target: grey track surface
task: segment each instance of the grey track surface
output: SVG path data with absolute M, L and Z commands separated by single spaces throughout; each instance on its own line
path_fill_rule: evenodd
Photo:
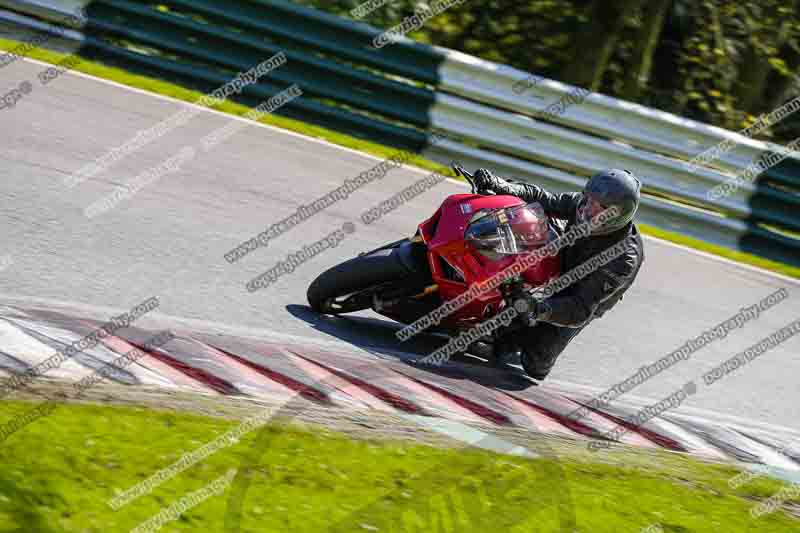
M 10 254 L 14 264 L 0 272 L 0 293 L 127 309 L 151 296 L 159 296 L 164 314 L 269 330 L 306 338 L 335 340 L 374 350 L 401 348 L 392 342 L 392 323 L 368 312 L 359 319 L 318 319 L 306 309 L 305 288 L 319 272 L 362 251 L 411 234 L 418 223 L 429 216 L 445 195 L 464 191 L 463 186 L 447 181 L 369 227 L 361 223 L 358 215 L 425 175 L 412 169 L 400 169 L 358 191 L 236 263 L 228 264 L 222 254 L 293 212 L 298 204 L 310 202 L 377 163 L 375 159 L 302 137 L 264 127 L 250 126 L 209 153 L 198 150 L 198 156 L 176 173 L 165 176 L 109 212 L 89 221 L 82 209 L 141 172 L 164 161 L 185 146 L 198 147 L 201 137 L 225 125 L 231 119 L 208 111 L 70 191 L 61 183 L 66 176 L 178 110 L 182 104 L 69 73 L 43 88 L 35 78 L 43 65 L 22 60 L 0 70 L 0 93 L 5 93 L 27 78 L 35 89 L 12 109 L 0 110 L 0 218 L 3 230 L 1 255 Z M 621 305 L 585 330 L 563 356 L 551 377 L 555 382 L 606 388 L 675 349 L 683 343 L 781 287 L 789 288 L 790 299 L 637 389 L 633 394 L 659 400 L 709 369 L 800 316 L 799 284 L 647 239 L 646 262 L 638 280 Z M 703 388 L 685 405 L 798 429 L 798 376 L 800 372 L 800 341 L 796 337 L 710 388 Z M 347 221 L 357 222 L 357 231 L 338 246 L 321 254 L 263 291 L 247 293 L 245 283 L 298 249 L 323 237 Z

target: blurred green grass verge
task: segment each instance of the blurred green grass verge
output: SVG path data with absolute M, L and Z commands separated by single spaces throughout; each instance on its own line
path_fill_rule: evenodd
M 324 428 L 300 427 L 283 422 L 272 422 L 189 467 L 114 512 L 107 502 L 236 426 L 236 421 L 146 408 L 66 404 L 8 437 L 0 449 L 0 531 L 52 532 L 128 531 L 235 468 L 250 483 L 241 500 L 241 531 L 378 531 L 473 532 L 496 531 L 559 531 L 567 514 L 577 530 L 597 533 L 637 532 L 656 523 L 666 532 L 693 532 L 798 531 L 800 520 L 781 509 L 756 520 L 748 513 L 757 500 L 771 496 L 784 485 L 771 479 L 759 479 L 734 491 L 727 483 L 737 470 L 671 455 L 663 464 L 608 464 L 566 456 L 534 459 L 499 455 L 476 449 L 437 448 L 403 441 L 355 440 Z M 235 484 L 184 511 L 180 517 L 164 526 L 167 531 L 223 532 L 230 496 Z M 31 408 L 27 401 L 0 402 L 0 424 Z M 248 462 L 258 432 L 268 432 L 267 445 L 258 450 L 256 462 Z

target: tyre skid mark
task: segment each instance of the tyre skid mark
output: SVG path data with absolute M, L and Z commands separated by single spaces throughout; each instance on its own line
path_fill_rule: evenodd
M 271 379 L 250 366 L 241 363 L 227 356 L 213 347 L 195 339 L 191 332 L 175 331 L 175 335 L 169 344 L 169 351 L 162 347 L 154 348 L 156 352 L 169 355 L 192 368 L 200 370 L 229 384 L 235 388 L 239 394 L 254 397 L 282 398 L 296 395 L 296 391 L 290 387 Z
M 151 356 L 157 360 L 175 369 L 194 380 L 200 384 L 224 395 L 244 395 L 241 391 L 230 382 L 202 369 L 193 367 L 180 360 L 169 355 L 158 349 L 151 351 L 133 342 L 129 341 L 134 347 Z
M 527 427 L 541 433 L 562 435 L 573 438 L 577 437 L 582 438 L 586 436 L 582 433 L 560 423 L 557 417 L 555 417 L 541 409 L 502 391 L 496 391 L 497 401 L 512 411 L 517 413 L 528 422 Z
M 777 439 L 772 436 L 766 435 L 739 429 L 737 432 L 747 438 L 757 442 L 766 447 L 770 450 L 793 461 L 796 465 L 800 466 L 800 448 L 797 447 L 800 442 L 796 441 L 786 441 L 781 439 Z
M 327 352 L 317 349 L 306 349 L 301 352 L 317 364 L 323 364 L 330 368 L 346 373 L 362 382 L 371 384 L 380 383 L 382 389 L 394 397 L 408 399 L 408 401 L 419 406 L 426 415 L 459 420 L 465 422 L 481 423 L 485 420 L 455 401 L 420 384 L 395 371 L 392 363 L 376 359 L 372 360 L 356 360 L 352 358 L 343 356 L 339 353 Z M 293 347 L 288 351 L 297 349 Z
M 88 375 L 102 369 L 106 370 L 106 377 L 118 383 L 130 385 L 139 385 L 143 384 L 137 375 L 126 369 L 110 365 L 116 358 L 116 354 L 98 342 L 93 347 L 78 351 L 67 359 L 84 367 Z M 84 335 L 71 329 L 67 329 L 62 325 L 43 324 L 38 322 L 33 322 L 23 319 L 14 320 L 14 325 L 28 335 L 58 352 L 62 352 L 72 345 L 83 339 Z
M 327 398 L 330 406 L 357 408 L 367 408 L 367 404 L 347 394 L 328 381 L 314 377 L 298 365 L 296 358 L 289 354 L 284 346 L 266 341 L 246 341 L 242 339 L 237 339 L 199 335 L 192 335 L 208 345 L 216 348 L 228 354 L 234 354 L 240 358 L 274 373 L 275 377 L 279 375 L 289 378 L 288 382 L 296 382 L 297 386 L 316 390 Z
M 394 371 L 409 380 L 429 389 L 453 402 L 461 407 L 466 409 L 478 416 L 495 424 L 504 426 L 513 425 L 509 417 L 501 413 L 486 406 L 479 404 L 450 391 L 439 385 L 435 385 L 424 380 L 410 376 L 406 373 L 395 370 Z
M 0 323 L 0 335 L 1 349 L 9 355 L 23 362 L 31 368 L 35 367 L 55 355 L 57 350 L 50 345 L 41 341 L 38 337 L 17 324 L 12 319 L 4 318 Z M 47 371 L 46 376 L 70 380 L 79 379 L 92 373 L 92 369 L 83 365 L 71 358 L 64 361 L 58 366 Z
M 616 425 L 638 434 L 660 447 L 675 451 L 686 452 L 691 451 L 676 440 L 643 425 L 637 425 L 623 418 L 602 410 L 597 409 L 578 401 L 567 398 L 567 400 L 587 409 L 596 414 L 611 421 Z
M 591 438 L 603 440 L 610 440 L 605 437 L 602 432 L 582 422 L 574 420 L 568 416 L 563 415 L 559 412 L 548 408 L 529 399 L 520 397 L 507 392 L 502 392 L 514 401 L 519 402 L 531 409 L 544 415 L 563 427 L 568 429 L 575 433 Z
M 376 398 L 385 404 L 391 407 L 393 411 L 397 410 L 412 414 L 424 414 L 423 408 L 387 390 L 367 382 L 357 377 L 335 368 L 313 360 L 302 355 L 292 350 L 287 350 L 288 352 L 303 361 L 309 371 L 313 371 L 313 367 L 320 368 L 330 376 L 334 376 L 351 385 L 344 392 L 353 392 L 362 391 L 371 397 Z M 359 393 L 358 397 L 365 397 Z M 324 381 L 328 382 L 328 378 Z
M 141 367 L 164 378 L 174 387 L 178 388 L 183 387 L 195 388 L 207 392 L 211 389 L 199 383 L 182 372 L 156 358 L 150 352 L 142 352 L 133 364 Z M 107 347 L 121 356 L 129 354 L 132 350 L 136 350 L 136 347 L 128 341 L 121 337 L 115 336 L 109 336 L 101 340 Z
M 248 359 L 214 346 L 208 345 L 220 353 L 249 368 L 269 379 L 289 389 L 303 397 L 316 403 L 330 406 L 335 404 L 326 392 L 325 392 L 305 384 L 285 374 L 278 372 L 267 367 L 253 362 Z
M 685 419 L 672 416 L 666 418 L 677 425 L 684 427 L 696 435 L 720 449 L 729 456 L 733 457 L 741 462 L 759 464 L 767 464 L 797 469 L 800 465 L 795 461 L 778 453 L 774 448 L 759 441 L 750 438 L 744 434 L 729 428 L 712 425 L 692 419 Z

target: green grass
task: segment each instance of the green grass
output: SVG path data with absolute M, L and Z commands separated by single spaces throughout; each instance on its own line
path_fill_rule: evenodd
M 204 94 L 165 81 L 132 73 L 118 68 L 83 59 L 73 70 L 191 103 L 197 100 Z M 800 279 L 800 268 L 766 259 L 750 254 L 733 250 L 679 234 L 642 224 L 640 227 L 644 233 L 655 237 L 739 262 L 792 277 Z M 397 153 L 397 149 L 303 122 L 275 115 L 266 115 L 259 122 L 320 139 L 382 158 L 387 158 Z M 453 177 L 452 171 L 438 163 L 429 160 L 416 154 L 407 164 Z M 25 54 L 29 57 L 54 64 L 66 57 L 66 54 L 43 49 L 35 49 Z M 246 106 L 227 101 L 212 108 L 233 115 L 241 116 L 251 109 Z M 0 50 L 14 50 L 20 43 L 14 40 L 0 39 Z
M 238 422 L 181 413 L 137 408 L 66 404 L 7 438 L 0 449 L 0 532 L 94 532 L 127 531 L 234 468 L 240 475 L 226 491 L 186 510 L 178 520 L 167 524 L 165 531 L 225 531 L 224 522 L 230 498 L 241 502 L 241 531 L 295 532 L 326 531 L 437 532 L 558 531 L 570 516 L 576 531 L 598 533 L 636 532 L 656 522 L 668 532 L 798 531 L 800 521 L 781 510 L 756 520 L 748 515 L 754 488 L 732 491 L 726 483 L 736 470 L 672 456 L 660 466 L 629 464 L 623 467 L 574 459 L 529 459 L 496 455 L 485 451 L 429 447 L 405 442 L 353 440 L 332 431 L 273 424 L 247 434 L 239 441 L 192 466 L 115 512 L 107 505 L 107 501 L 236 426 Z M 0 424 L 31 408 L 28 402 L 1 402 Z M 782 486 L 774 480 L 760 479 L 752 483 L 761 497 L 768 497 Z

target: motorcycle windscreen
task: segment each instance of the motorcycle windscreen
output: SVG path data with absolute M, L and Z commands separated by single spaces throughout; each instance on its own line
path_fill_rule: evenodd
M 535 250 L 547 243 L 548 233 L 548 220 L 543 208 L 536 202 L 530 204 L 476 213 L 467 227 L 465 233 L 465 240 L 471 244 L 478 252 L 492 260 L 497 260 L 502 256 L 524 254 Z

